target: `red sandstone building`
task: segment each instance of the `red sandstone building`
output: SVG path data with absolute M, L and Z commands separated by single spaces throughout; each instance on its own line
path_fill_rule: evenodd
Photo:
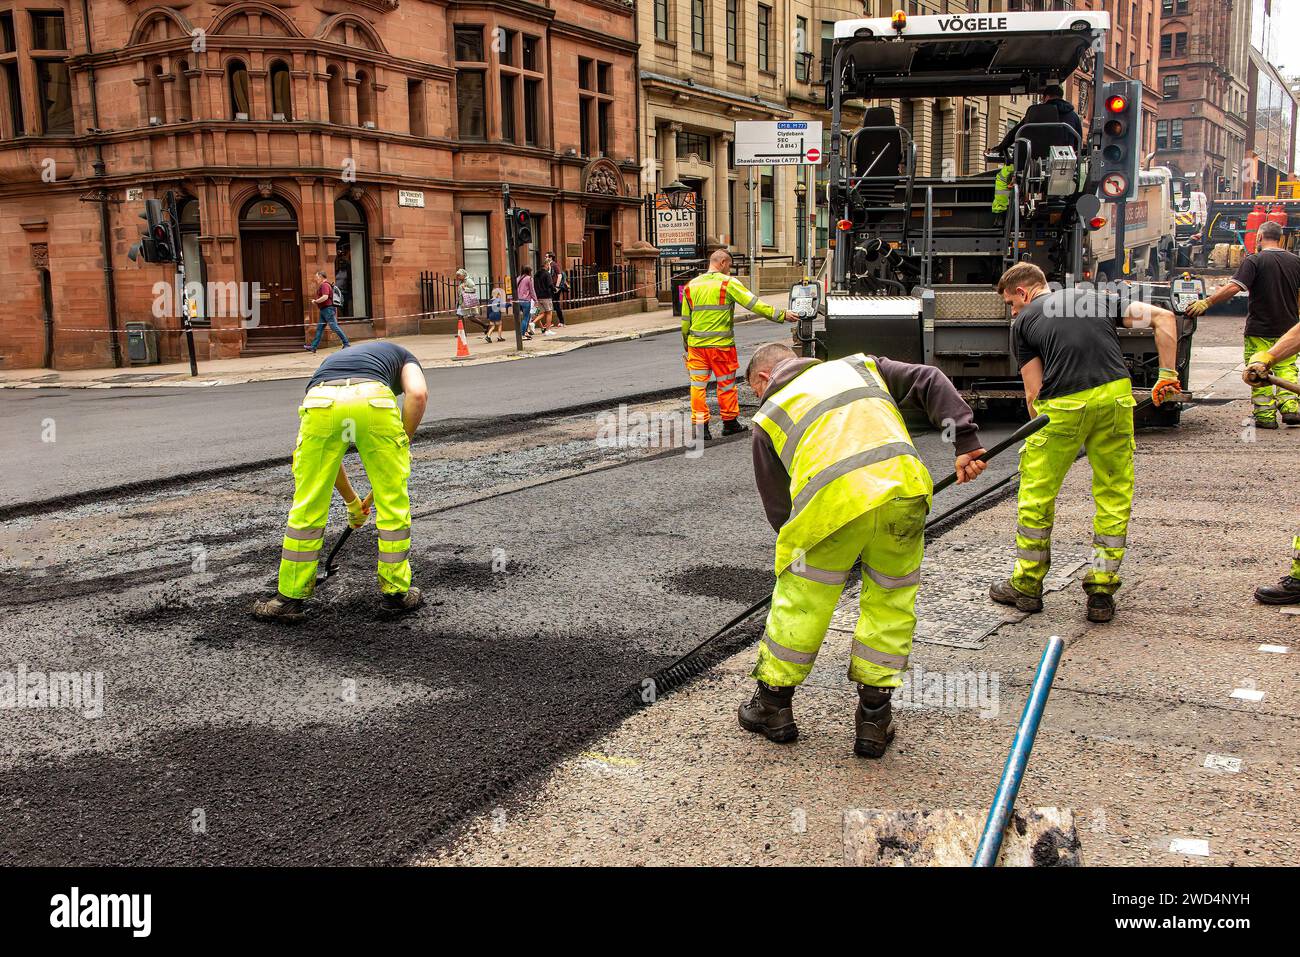
M 0 258 L 5 294 L 0 319 L 0 368 L 73 368 L 126 363 L 125 326 L 142 320 L 160 328 L 159 348 L 165 359 L 181 356 L 180 320 L 157 292 L 175 275 L 171 267 L 132 263 L 127 255 L 143 228 L 144 198 L 178 195 L 187 275 L 210 293 L 196 306 L 199 359 L 300 347 L 312 315 L 310 277 L 320 267 L 345 287 L 349 335 L 399 335 L 420 329 L 420 272 L 451 273 L 458 265 L 485 279 L 507 275 L 501 184 L 534 215 L 538 237 L 528 255 L 551 248 L 569 264 L 613 265 L 637 238 L 640 215 L 634 9 L 620 0 L 470 0 L 456 3 L 401 0 L 152 3 L 143 0 L 0 0 Z M 257 302 L 255 326 L 237 307 Z

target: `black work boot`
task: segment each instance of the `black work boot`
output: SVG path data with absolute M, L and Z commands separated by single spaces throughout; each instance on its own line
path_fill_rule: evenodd
M 1088 593 L 1086 616 L 1088 621 L 1098 623 L 1110 622 L 1113 618 L 1115 609 L 1115 603 L 1112 595 L 1099 592 Z
M 407 592 L 384 595 L 381 604 L 381 609 L 385 614 L 394 615 L 404 614 L 420 607 L 423 603 L 422 591 L 417 587 L 412 585 Z
M 1300 412 L 1283 412 L 1281 415 L 1283 423 L 1288 426 L 1300 426 Z
M 1300 603 L 1300 580 L 1289 575 L 1280 579 L 1279 584 L 1260 586 L 1255 590 L 1254 596 L 1257 601 L 1264 604 L 1275 605 L 1295 604 Z
M 711 440 L 713 437 L 708 422 L 700 424 L 696 424 L 694 427 L 694 434 L 696 438 L 701 438 L 704 440 Z
M 740 706 L 738 710 L 739 723 L 743 729 L 763 735 L 773 742 L 788 743 L 796 740 L 798 732 L 791 705 L 795 687 L 773 687 L 759 681 L 755 693 L 749 702 Z
M 1259 429 L 1276 430 L 1280 428 L 1276 418 L 1260 418 L 1256 417 L 1254 422 L 1255 428 Z
M 883 688 L 859 684 L 859 701 L 855 714 L 856 729 L 854 751 L 859 756 L 873 759 L 882 758 L 895 735 L 895 725 L 892 718 L 891 688 Z
M 273 598 L 256 601 L 252 610 L 255 617 L 265 620 L 286 623 L 295 623 L 303 620 L 305 616 L 302 599 L 289 598 L 277 593 Z
M 722 436 L 727 436 L 744 433 L 749 428 L 737 419 L 731 420 L 723 420 Z
M 1015 607 L 1020 611 L 1028 613 L 1037 613 L 1043 611 L 1043 603 L 1041 597 L 1028 595 L 1015 588 L 1009 580 L 990 585 L 989 596 L 994 602 Z

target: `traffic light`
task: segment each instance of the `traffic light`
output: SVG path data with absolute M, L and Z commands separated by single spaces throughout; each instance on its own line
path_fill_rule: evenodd
M 511 220 L 515 238 L 516 246 L 528 245 L 533 242 L 531 213 L 525 209 L 516 207 L 511 210 Z
M 1126 80 L 1109 82 L 1104 85 L 1101 154 L 1100 194 L 1108 201 L 1130 200 L 1136 195 L 1141 144 L 1141 118 L 1142 86 L 1139 81 Z
M 153 198 L 145 199 L 145 210 L 139 216 L 146 221 L 147 230 L 138 243 L 129 250 L 128 256 L 133 262 L 140 258 L 145 262 L 159 264 L 176 263 L 179 252 L 178 219 L 172 194 L 168 192 L 165 207 L 163 201 Z

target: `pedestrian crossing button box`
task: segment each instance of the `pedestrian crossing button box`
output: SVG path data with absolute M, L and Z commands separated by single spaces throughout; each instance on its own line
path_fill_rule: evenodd
M 1205 281 L 1200 278 L 1185 277 L 1173 280 L 1171 284 L 1171 303 L 1173 311 L 1181 315 L 1185 313 L 1192 303 L 1205 298 Z
M 801 319 L 813 319 L 817 316 L 821 299 L 821 286 L 817 283 L 810 283 L 806 284 L 796 284 L 790 289 L 788 310 Z

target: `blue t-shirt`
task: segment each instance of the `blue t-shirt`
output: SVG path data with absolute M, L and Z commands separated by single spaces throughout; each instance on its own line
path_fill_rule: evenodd
M 407 349 L 389 341 L 369 341 L 340 350 L 324 360 L 308 383 L 307 390 L 324 382 L 340 379 L 358 379 L 381 382 L 387 385 L 395 395 L 402 392 L 401 376 L 402 368 L 410 362 L 420 367 L 419 360 Z

